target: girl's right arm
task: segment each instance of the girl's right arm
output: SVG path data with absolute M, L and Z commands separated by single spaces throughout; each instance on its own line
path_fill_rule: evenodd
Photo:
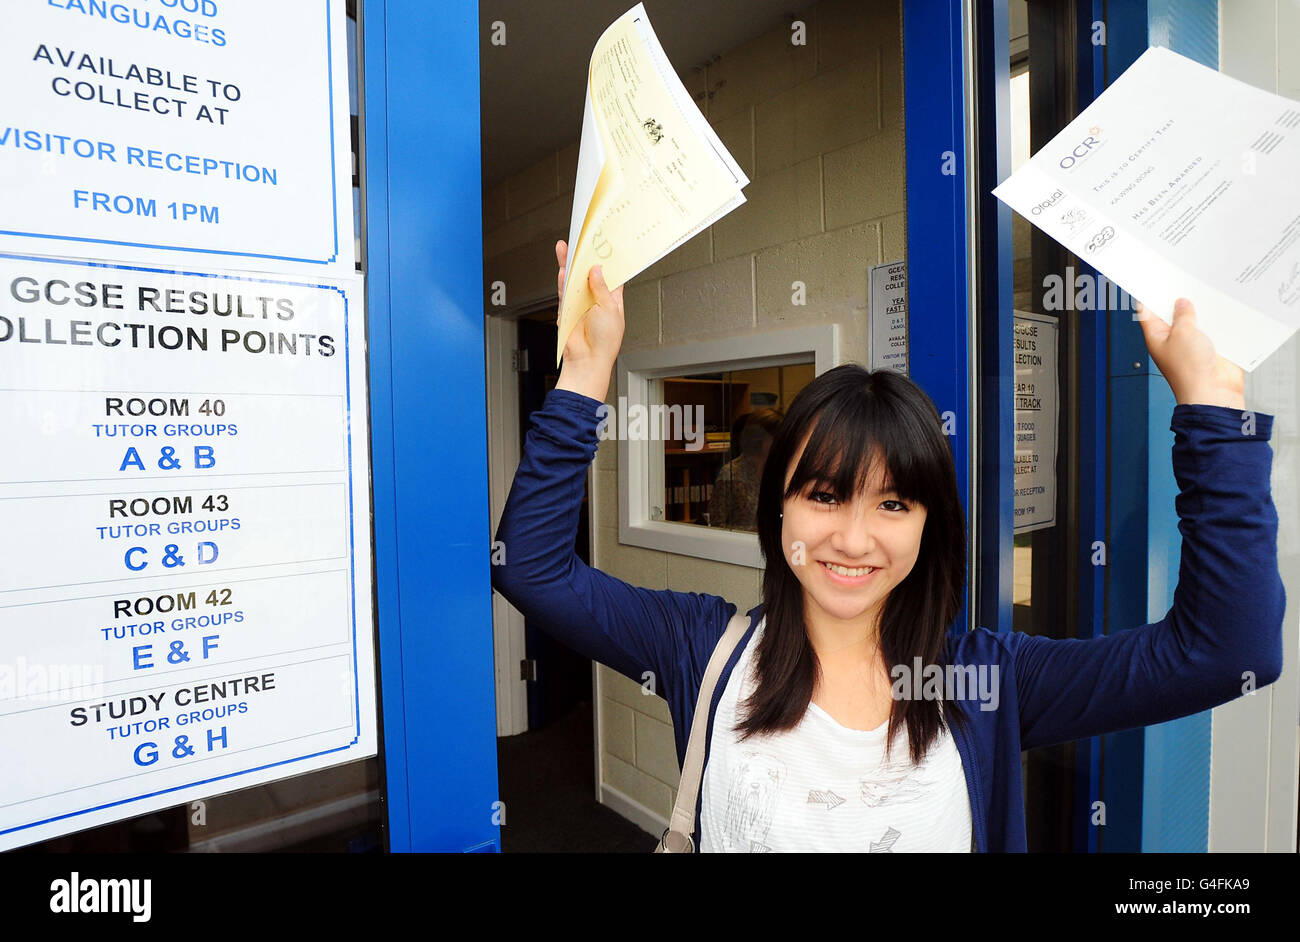
M 635 587 L 587 565 L 575 553 L 574 545 L 586 474 L 596 451 L 604 397 L 623 334 L 622 289 L 610 293 L 597 268 L 588 276 L 597 301 L 573 330 L 566 345 L 560 380 L 534 416 L 496 536 L 501 553 L 494 553 L 491 584 L 531 622 L 579 652 L 643 684 L 651 673 L 655 692 L 663 696 L 676 677 L 691 678 L 677 693 L 690 698 L 716 643 L 736 607 L 719 596 Z M 563 287 L 565 252 L 562 242 L 556 247 Z

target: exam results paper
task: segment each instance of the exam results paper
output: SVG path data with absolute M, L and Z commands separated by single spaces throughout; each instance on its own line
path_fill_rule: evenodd
M 742 188 L 750 182 L 701 113 L 673 69 L 652 28 L 640 2 L 607 28 L 596 44 L 590 62 L 569 239 L 569 252 L 558 318 L 557 367 L 570 332 L 595 301 L 586 281 L 591 266 L 599 264 L 612 291 L 745 202 Z
M 1163 48 L 1150 48 L 1069 125 L 992 192 L 996 196 L 1169 323 L 1176 298 L 1187 297 L 1196 305 L 1198 325 L 1221 355 L 1249 372 L 1284 343 L 1300 323 L 1300 103 L 1257 89 Z

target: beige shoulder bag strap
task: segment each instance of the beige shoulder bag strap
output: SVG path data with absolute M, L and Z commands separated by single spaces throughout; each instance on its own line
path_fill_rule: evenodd
M 701 682 L 676 799 L 668 828 L 661 837 L 656 853 L 690 853 L 695 851 L 693 838 L 696 809 L 700 792 L 704 754 L 712 696 L 722 669 L 751 622 L 748 614 L 737 611 L 712 653 Z

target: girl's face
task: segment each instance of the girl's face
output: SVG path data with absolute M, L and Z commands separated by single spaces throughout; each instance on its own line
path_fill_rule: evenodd
M 803 586 L 806 614 L 818 609 L 834 620 L 856 620 L 870 613 L 873 619 L 889 592 L 909 574 L 917 559 L 926 516 L 924 505 L 903 503 L 881 476 L 887 472 L 880 461 L 871 473 L 866 491 L 841 504 L 817 483 L 809 483 L 801 493 L 783 501 L 782 544 L 786 561 Z M 788 466 L 784 482 L 787 486 L 803 452 L 802 445 Z

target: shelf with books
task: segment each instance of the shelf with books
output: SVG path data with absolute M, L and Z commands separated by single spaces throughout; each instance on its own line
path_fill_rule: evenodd
M 731 456 L 732 429 L 737 419 L 750 410 L 749 395 L 751 384 L 709 377 L 672 377 L 663 379 L 662 397 L 665 408 L 664 452 L 665 520 L 707 525 L 708 503 L 712 493 L 713 482 Z

